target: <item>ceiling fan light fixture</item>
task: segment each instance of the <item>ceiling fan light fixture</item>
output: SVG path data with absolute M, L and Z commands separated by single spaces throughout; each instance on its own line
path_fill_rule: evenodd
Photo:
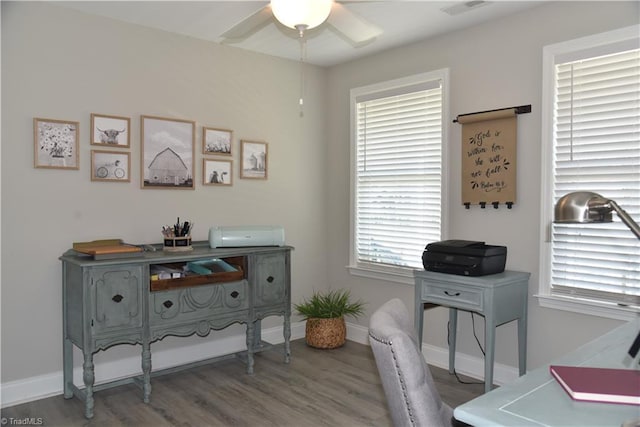
M 279 22 L 288 27 L 294 29 L 309 29 L 314 28 L 322 24 L 328 17 L 334 0 L 271 0 L 271 8 L 274 15 Z

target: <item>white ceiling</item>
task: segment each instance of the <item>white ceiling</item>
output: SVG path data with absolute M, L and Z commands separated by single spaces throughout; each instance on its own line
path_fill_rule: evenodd
M 480 6 L 455 15 L 448 14 L 442 10 L 465 3 L 458 1 L 346 1 L 341 3 L 347 8 L 384 31 L 372 42 L 357 48 L 328 25 L 324 24 L 315 29 L 307 31 L 306 61 L 315 65 L 330 66 L 384 50 L 475 25 L 534 7 L 546 0 L 524 1 L 488 1 Z M 64 1 L 57 4 L 88 13 L 107 17 L 122 21 L 168 31 L 210 41 L 222 42 L 220 35 L 266 5 L 268 1 L 253 1 L 235 0 L 231 1 Z M 229 45 L 266 54 L 296 60 L 301 58 L 297 32 L 272 21 L 240 42 Z

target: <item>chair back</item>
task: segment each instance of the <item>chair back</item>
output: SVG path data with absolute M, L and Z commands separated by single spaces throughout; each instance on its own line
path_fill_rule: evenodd
M 427 427 L 452 426 L 453 409 L 443 402 L 436 388 L 429 368 L 418 346 L 413 325 L 409 318 L 408 310 L 401 300 L 396 298 L 385 303 L 371 316 L 369 328 L 369 338 L 393 422 L 396 427 L 414 426 Z

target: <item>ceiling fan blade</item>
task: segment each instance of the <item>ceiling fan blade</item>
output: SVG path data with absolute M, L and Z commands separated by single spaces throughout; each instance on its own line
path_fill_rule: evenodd
M 356 46 L 363 45 L 374 40 L 378 35 L 382 34 L 382 30 L 374 25 L 366 21 L 339 3 L 335 1 L 332 10 L 326 22 L 347 38 Z
M 272 21 L 273 16 L 270 4 L 267 5 L 248 17 L 241 21 L 225 32 L 220 37 L 222 43 L 230 43 L 239 42 L 245 39 Z

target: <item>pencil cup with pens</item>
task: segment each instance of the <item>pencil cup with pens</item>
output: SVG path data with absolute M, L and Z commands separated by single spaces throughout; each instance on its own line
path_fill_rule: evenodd
M 178 218 L 175 225 L 162 227 L 163 240 L 164 244 L 164 250 L 177 252 L 182 251 L 188 251 L 193 250 L 191 236 L 191 232 L 193 229 L 193 223 L 186 221 L 181 223 L 179 218 Z

